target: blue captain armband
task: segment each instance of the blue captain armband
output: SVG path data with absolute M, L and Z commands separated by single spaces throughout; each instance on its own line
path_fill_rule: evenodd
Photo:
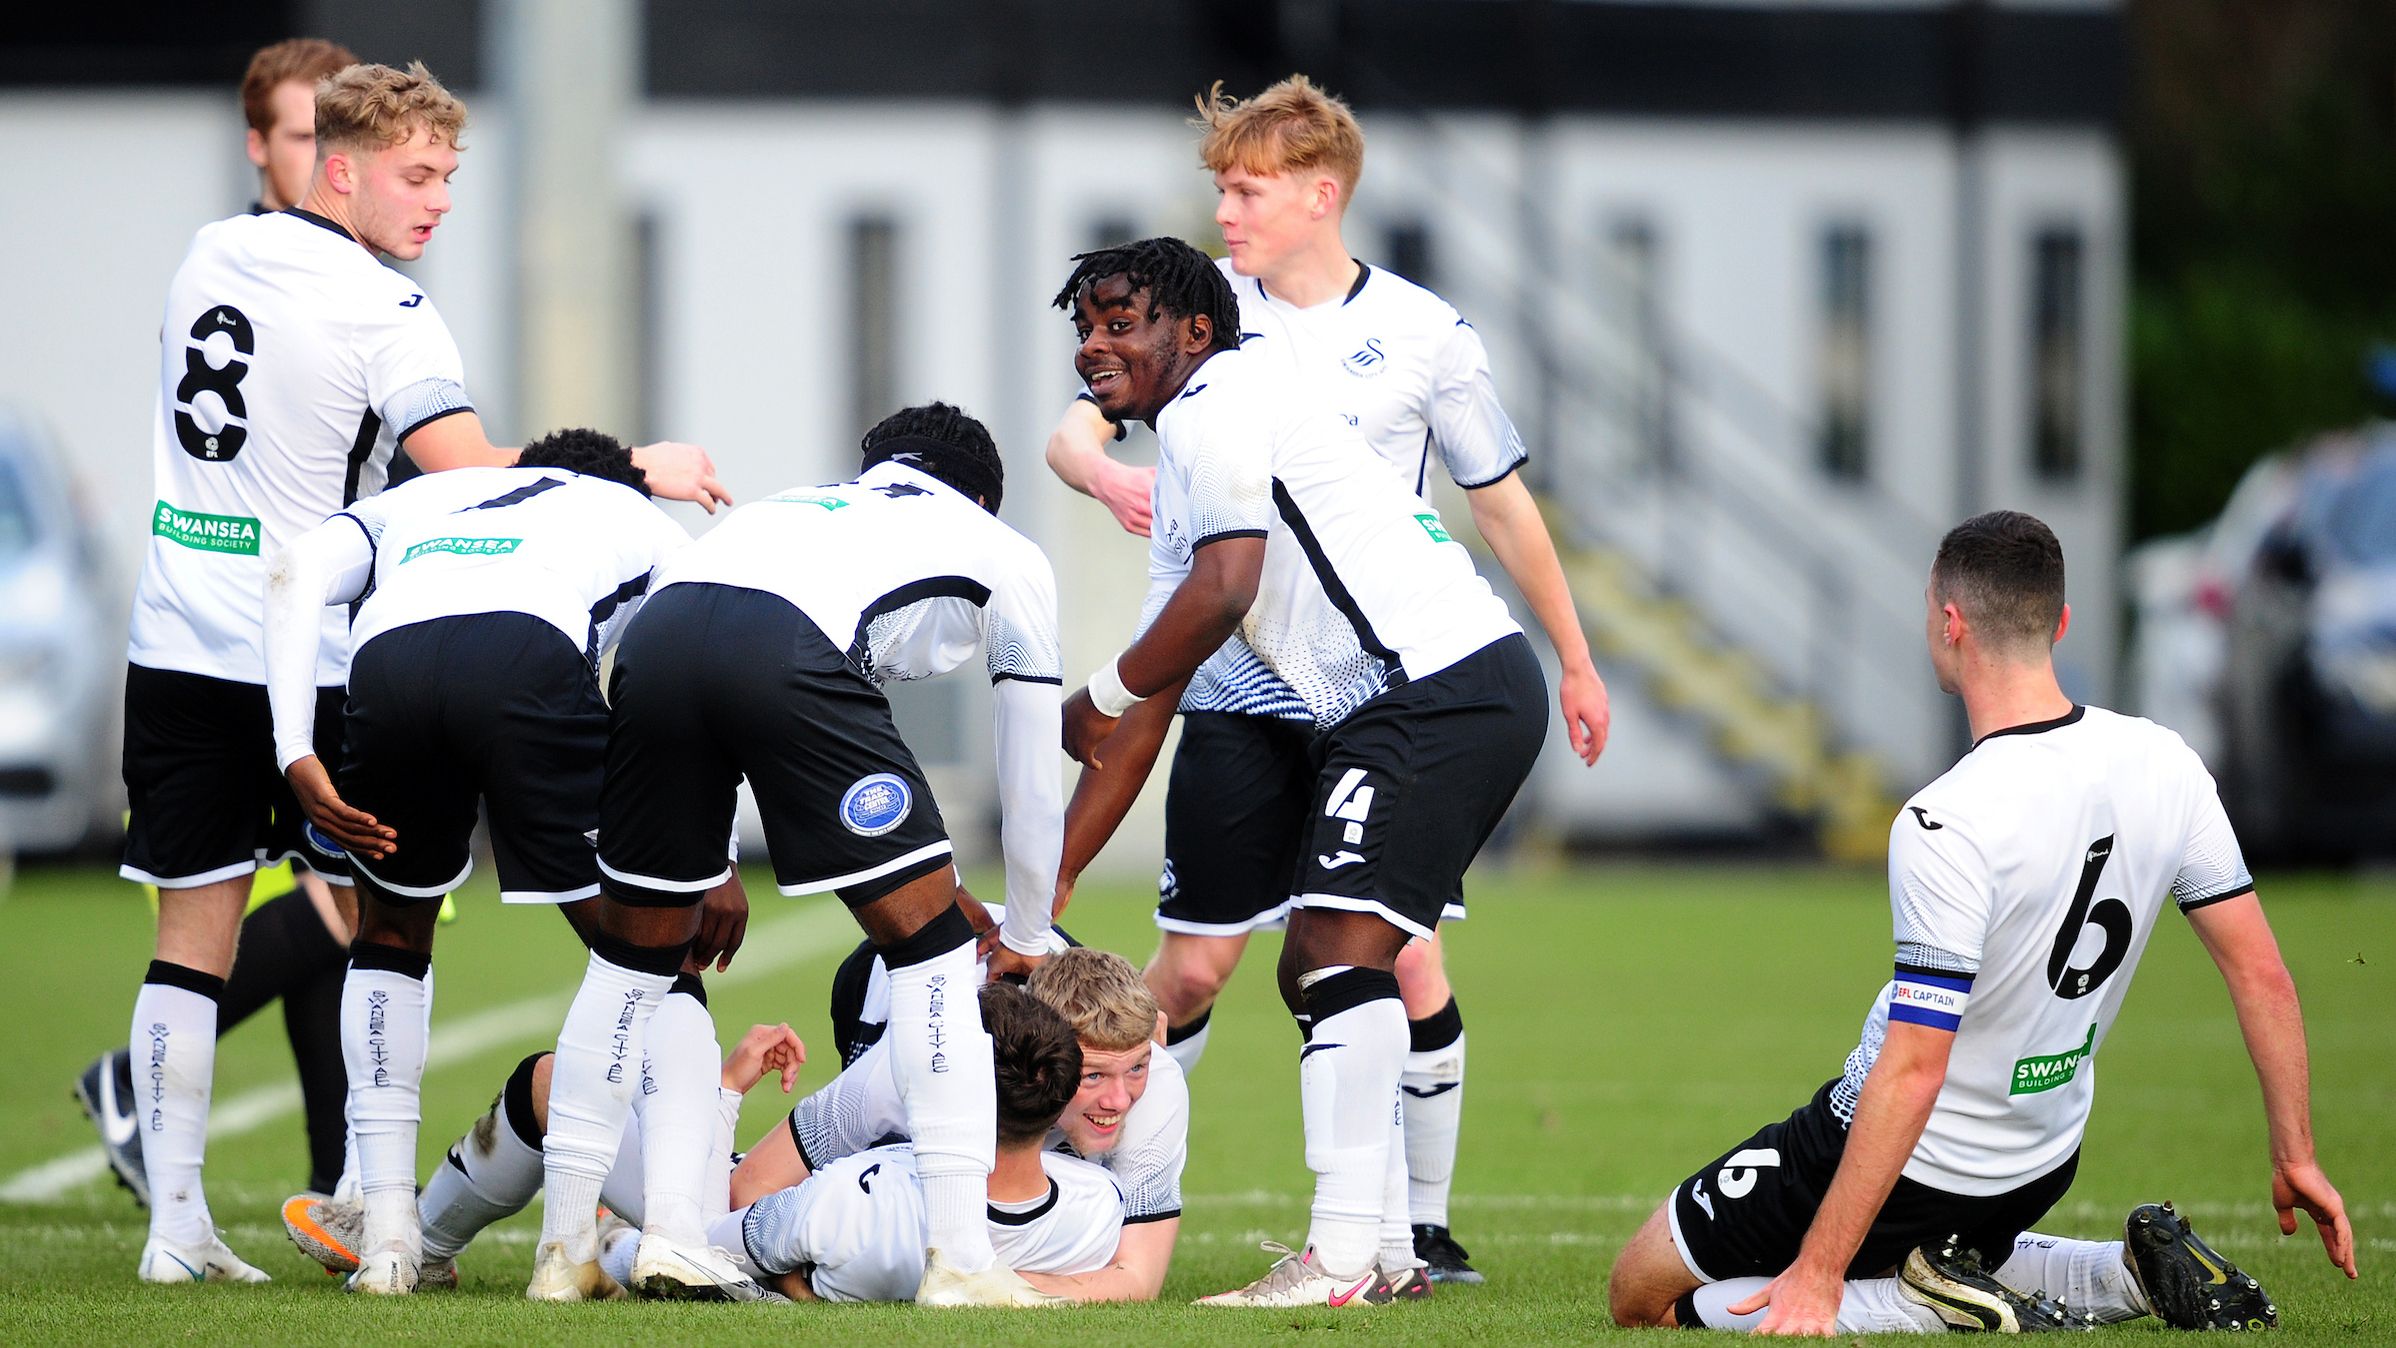
M 1895 966 L 1894 982 L 1890 991 L 1889 1016 L 1890 1022 L 1903 1022 L 1951 1032 L 1959 1029 L 1962 1014 L 1968 1006 L 1973 979 L 1971 975 L 1900 963 Z

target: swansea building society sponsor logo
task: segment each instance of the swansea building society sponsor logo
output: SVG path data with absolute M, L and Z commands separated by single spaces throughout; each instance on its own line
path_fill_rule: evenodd
M 180 510 L 160 500 L 153 517 L 153 534 L 188 548 L 238 555 L 257 556 L 260 550 L 260 523 L 256 518 L 214 515 Z
M 902 824 L 911 811 L 911 791 L 905 780 L 893 774 L 877 773 L 859 779 L 843 794 L 838 812 L 845 827 L 860 836 L 877 837 L 890 833 Z
M 2092 1024 L 2083 1045 L 2057 1055 L 2022 1058 L 2016 1062 L 2008 1095 L 2039 1093 L 2061 1087 L 2073 1080 L 2081 1063 L 2092 1054 L 2096 1026 Z
M 401 565 L 428 554 L 449 553 L 470 556 L 504 555 L 516 551 L 522 542 L 521 538 L 485 538 L 452 536 L 426 540 L 409 547 L 400 559 Z

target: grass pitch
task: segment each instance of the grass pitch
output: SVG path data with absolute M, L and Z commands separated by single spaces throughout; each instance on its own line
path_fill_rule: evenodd
M 1372 1312 L 1202 1312 L 1180 1303 L 1244 1282 L 1266 1268 L 1257 1240 L 1301 1241 L 1309 1186 L 1298 1133 L 1292 1029 L 1271 988 L 1277 937 L 1260 936 L 1218 1011 L 1209 1055 L 1192 1081 L 1194 1116 L 1182 1241 L 1160 1304 L 1044 1313 L 920 1312 L 912 1307 L 531 1306 L 521 1301 L 538 1210 L 490 1231 L 462 1258 L 463 1290 L 395 1304 L 348 1297 L 283 1239 L 275 1207 L 306 1175 L 280 1014 L 272 1007 L 224 1041 L 217 1068 L 218 1118 L 248 1126 L 210 1143 L 209 1198 L 233 1248 L 276 1276 L 271 1287 L 144 1288 L 132 1280 L 145 1220 L 106 1179 L 65 1186 L 46 1203 L 0 1203 L 0 1341 L 49 1345 L 215 1343 L 671 1344 L 873 1340 L 887 1344 L 1112 1342 L 1209 1344 L 1333 1335 L 1373 1342 L 1463 1344 L 1622 1339 L 1606 1322 L 1603 1285 L 1614 1253 L 1672 1184 L 1767 1120 L 1784 1115 L 1838 1068 L 1889 962 L 1888 909 L 1877 874 L 1805 869 L 1610 869 L 1552 877 L 1476 876 L 1471 921 L 1450 931 L 1450 966 L 1472 1038 L 1453 1227 L 1490 1283 Z M 2354 1212 L 2364 1279 L 2355 1285 L 2332 1273 L 2309 1230 L 2283 1241 L 2268 1211 L 2266 1152 L 2258 1095 L 2219 979 L 2180 919 L 2167 915 L 2101 1061 L 2102 1085 L 2077 1184 L 2043 1229 L 2106 1239 L 2135 1202 L 2175 1198 L 2209 1239 L 2266 1282 L 2295 1340 L 2396 1341 L 2396 880 L 2267 879 L 2262 891 L 2307 1003 L 2321 1156 Z M 0 961 L 10 1031 L 0 1047 L 0 1182 L 93 1145 L 68 1085 L 90 1057 L 124 1037 L 133 988 L 149 955 L 150 917 L 139 890 L 96 869 L 28 871 L 0 910 L 10 936 Z M 422 1169 L 486 1106 L 516 1059 L 551 1039 L 584 960 L 561 920 L 537 908 L 503 908 L 480 878 L 438 939 L 435 1061 L 426 1081 Z M 857 937 L 836 902 L 781 899 L 755 874 L 751 947 L 710 992 L 726 1043 L 752 1022 L 787 1019 L 816 1050 L 802 1093 L 834 1065 L 824 1005 L 831 970 Z M 1081 939 L 1144 960 L 1155 944 L 1147 894 L 1135 886 L 1088 887 L 1064 922 Z M 769 1084 L 751 1095 L 741 1123 L 744 1144 L 778 1121 L 789 1103 Z M 2168 1332 L 2145 1320 L 2104 1332 L 2113 1338 Z

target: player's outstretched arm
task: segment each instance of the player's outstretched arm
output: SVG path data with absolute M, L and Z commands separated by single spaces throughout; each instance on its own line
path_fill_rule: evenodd
M 1113 670 L 1124 691 L 1144 700 L 1181 685 L 1232 635 L 1254 601 L 1259 586 L 1266 545 L 1265 537 L 1244 535 L 1219 537 L 1196 548 L 1189 570 L 1146 631 L 1113 662 Z M 1118 716 L 1099 711 L 1086 687 L 1067 699 L 1064 710 L 1065 748 L 1068 755 L 1087 766 L 1103 766 L 1095 750 L 1117 730 Z
M 1476 527 L 1525 598 L 1547 634 L 1561 665 L 1559 704 L 1574 752 L 1591 766 L 1603 750 L 1611 728 L 1608 692 L 1595 668 L 1577 611 L 1546 524 L 1519 473 L 1511 473 L 1497 482 L 1466 492 Z
M 1184 680 L 1133 706 L 1118 720 L 1115 732 L 1098 745 L 1094 755 L 1105 765 L 1083 767 L 1066 810 L 1063 851 L 1052 918 L 1065 910 L 1081 873 L 1112 836 L 1131 807 L 1152 770 L 1188 681 Z
M 1860 1094 L 1839 1168 L 1809 1229 L 1796 1261 L 1756 1295 L 1727 1309 L 1744 1315 L 1769 1305 L 1771 1309 L 1754 1331 L 1759 1334 L 1827 1336 L 1835 1331 L 1846 1271 L 1919 1140 L 1943 1085 L 1954 1032 L 1892 1020 L 1882 1050 Z
M 1114 1260 L 1104 1269 L 1080 1275 L 1054 1275 L 1026 1272 L 1021 1275 L 1037 1289 L 1083 1302 L 1154 1300 L 1160 1292 L 1177 1238 L 1179 1217 L 1124 1226 Z
M 1103 446 L 1121 436 L 1121 427 L 1105 419 L 1091 399 L 1077 398 L 1070 404 L 1048 441 L 1046 455 L 1049 466 L 1065 484 L 1105 505 L 1127 532 L 1146 538 L 1150 533 L 1154 468 L 1125 465 L 1108 456 Z
M 2330 1261 L 2352 1278 L 2357 1277 L 2353 1235 L 2342 1198 L 2316 1160 L 2309 1105 L 2309 1061 L 2298 994 L 2256 894 L 2249 893 L 2191 910 L 2189 920 L 2225 979 L 2248 1051 L 2256 1067 L 2265 1104 L 2271 1149 L 2273 1202 L 2283 1234 L 2295 1234 L 2297 1209 L 2302 1208 L 2315 1222 Z
M 264 652 L 277 758 L 309 820 L 348 849 L 377 860 L 396 849 L 396 831 L 342 801 L 315 752 L 316 674 L 324 606 L 351 601 L 363 593 L 372 571 L 373 548 L 362 525 L 353 518 L 339 517 L 297 538 L 270 560 L 263 601 Z
M 466 467 L 505 467 L 515 465 L 519 449 L 492 446 L 477 413 L 462 410 L 425 424 L 408 437 L 403 448 L 424 472 L 431 473 Z M 695 502 L 713 514 L 717 504 L 732 505 L 732 499 L 717 477 L 709 456 L 700 447 L 674 442 L 660 442 L 632 450 L 635 464 L 644 470 L 651 493 L 658 498 Z

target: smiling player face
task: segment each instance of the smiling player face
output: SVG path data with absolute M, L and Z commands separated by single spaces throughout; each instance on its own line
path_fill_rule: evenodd
M 338 152 L 349 163 L 348 178 L 356 185 L 350 197 L 350 224 L 365 245 L 404 262 L 421 257 L 433 233 L 452 206 L 447 182 L 458 166 L 458 152 L 453 146 L 433 140 L 429 131 L 420 125 L 406 142 L 377 150 Z
M 1146 1090 L 1153 1043 L 1144 1043 L 1129 1051 L 1109 1053 L 1095 1048 L 1085 1042 L 1082 1047 L 1084 1069 L 1079 1092 L 1058 1121 L 1075 1150 L 1086 1159 L 1112 1149 L 1121 1140 L 1124 1117 Z
M 1075 299 L 1073 319 L 1080 342 L 1075 355 L 1075 367 L 1106 416 L 1112 421 L 1148 420 L 1180 391 L 1190 372 L 1209 355 L 1212 322 L 1203 315 L 1183 319 L 1151 307 L 1146 290 L 1134 292 L 1127 277 L 1118 274 L 1090 285 Z

